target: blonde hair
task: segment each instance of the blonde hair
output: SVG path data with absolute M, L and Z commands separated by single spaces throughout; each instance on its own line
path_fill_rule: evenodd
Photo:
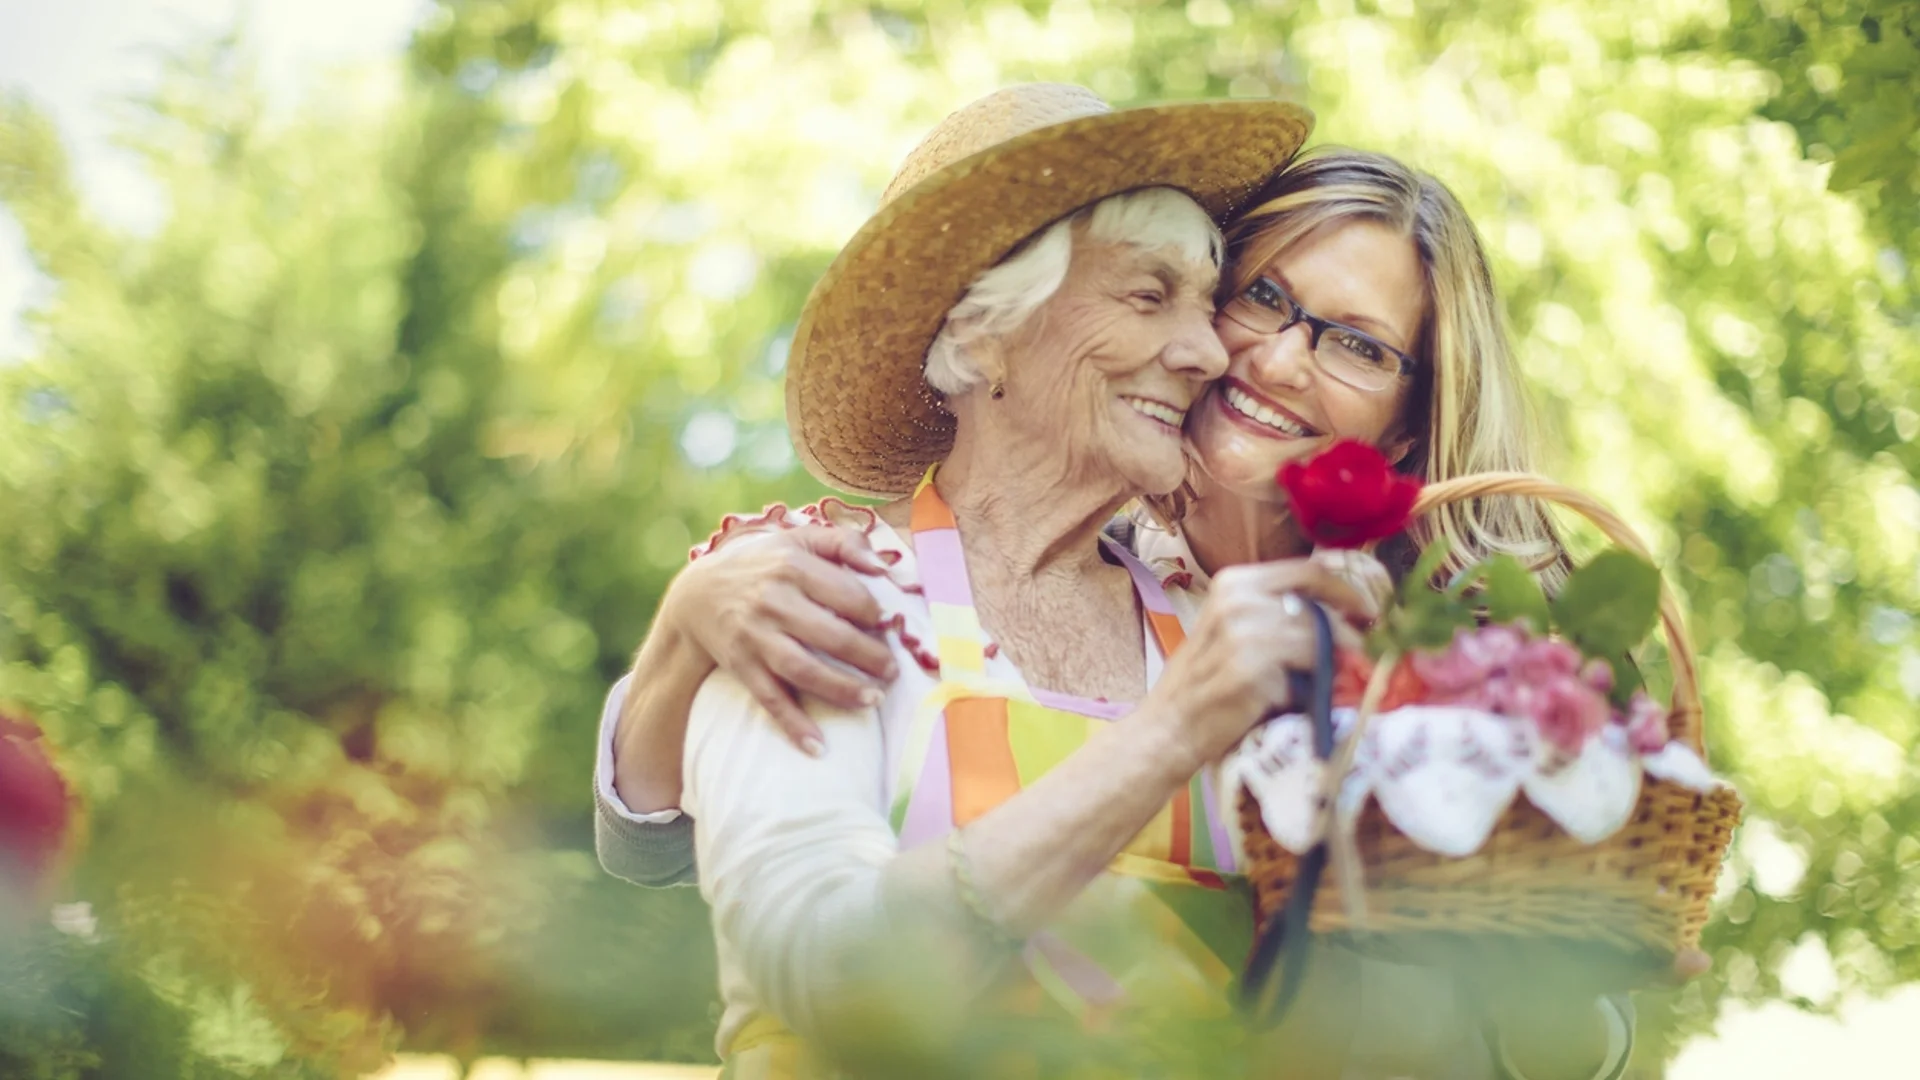
M 1013 254 L 976 277 L 957 304 L 949 312 L 924 361 L 924 378 L 931 387 L 953 397 L 985 381 L 968 349 L 974 343 L 1015 333 L 1059 288 L 1068 275 L 1072 251 L 1072 229 L 1084 221 L 1087 238 L 1104 243 L 1125 243 L 1149 251 L 1172 250 L 1191 262 L 1207 261 L 1217 269 L 1224 258 L 1224 237 L 1205 210 L 1184 192 L 1169 187 L 1148 187 L 1110 196 L 1057 221 L 1028 239 Z
M 1537 469 L 1543 440 L 1513 352 L 1481 239 L 1457 198 L 1438 180 L 1384 155 L 1324 146 L 1301 156 L 1268 184 L 1251 208 L 1228 227 L 1229 265 L 1221 297 L 1234 297 L 1276 258 L 1317 231 L 1337 223 L 1364 220 L 1385 224 L 1413 241 L 1429 301 L 1413 352 L 1420 362 L 1403 423 L 1413 446 L 1396 467 L 1429 483 L 1473 473 Z M 1380 556 L 1398 575 L 1409 568 L 1417 551 L 1444 537 L 1451 545 L 1442 578 L 1492 554 L 1510 554 L 1532 569 L 1550 590 L 1564 580 L 1569 564 L 1558 531 L 1545 510 L 1533 500 L 1497 497 L 1448 505 L 1416 520 L 1404 538 L 1383 546 Z

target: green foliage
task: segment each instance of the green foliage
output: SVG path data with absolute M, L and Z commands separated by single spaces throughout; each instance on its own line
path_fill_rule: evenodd
M 1763 65 L 1779 81 L 1764 114 L 1792 125 L 1814 160 L 1830 161 L 1829 188 L 1863 196 L 1882 236 L 1912 260 L 1920 256 L 1920 104 L 1920 10 L 1905 0 L 1861 0 L 1813 5 L 1783 3 L 1778 0 L 1737 0 L 1729 5 L 1729 27 L 1719 47 Z
M 522 194 L 496 206 L 482 199 L 492 110 L 486 100 L 425 78 L 360 106 L 276 126 L 262 117 L 230 42 L 171 68 L 137 134 L 176 211 L 150 242 L 104 234 L 76 204 L 53 132 L 19 101 L 0 112 L 0 189 L 61 296 L 39 319 L 45 352 L 1 373 L 0 695 L 41 719 L 96 820 L 93 849 L 75 879 L 143 960 L 138 974 L 206 1026 L 253 1034 L 255 1072 L 303 1062 L 348 1076 L 377 1065 L 402 1027 L 452 1049 L 477 1053 L 493 1026 L 486 1009 L 514 995 L 516 948 L 595 873 L 583 845 L 585 752 L 604 687 L 620 670 L 709 495 L 657 440 L 583 446 L 526 392 L 556 370 L 501 347 L 497 294 L 516 259 L 512 233 Z M 632 949 L 678 928 L 613 922 L 580 931 Z M 640 1046 L 686 1045 L 675 1030 L 640 1029 Z M 711 490 L 730 503 L 751 499 L 748 484 L 717 482 Z M 704 1011 L 659 1010 L 683 1024 Z
M 1485 562 L 1485 579 L 1480 598 L 1492 622 L 1506 624 L 1522 622 L 1538 633 L 1545 633 L 1553 624 L 1546 598 L 1537 579 L 1510 556 L 1495 556 Z
M 1920 340 L 1915 327 L 1913 139 L 1912 11 L 1893 0 L 1705 5 L 1496 2 L 927 4 L 466 0 L 434 9 L 399 72 L 348 84 L 287 123 L 263 117 L 233 42 L 176 65 L 127 134 L 166 186 L 175 214 L 154 238 L 122 237 L 93 223 L 73 192 L 54 132 L 20 101 L 0 107 L 0 194 L 58 293 L 36 320 L 39 354 L 0 373 L 0 691 L 41 718 L 92 809 L 95 841 L 70 884 L 120 937 L 120 971 L 201 1031 L 224 1031 L 251 1076 L 357 1071 L 398 1040 L 456 1051 L 704 1055 L 711 960 L 697 900 L 596 881 L 585 842 L 588 755 L 600 696 L 639 638 L 666 575 L 720 512 L 813 495 L 786 446 L 779 381 L 785 339 L 808 287 L 868 212 L 901 154 L 948 109 L 1007 82 L 1045 77 L 1082 81 L 1119 103 L 1202 96 L 1288 94 L 1316 109 L 1319 139 L 1395 152 L 1445 179 L 1472 212 L 1493 257 L 1526 373 L 1544 400 L 1562 477 L 1620 507 L 1642 530 L 1692 613 L 1716 763 L 1737 778 L 1768 841 L 1805 866 L 1790 884 L 1756 873 L 1760 840 L 1741 840 L 1711 942 L 1720 976 L 1677 997 L 1682 1031 L 1706 1025 L 1720 996 L 1775 996 L 1788 947 L 1810 939 L 1842 958 L 1842 983 L 1872 989 L 1920 976 L 1920 917 L 1897 899 L 1920 887 L 1920 789 L 1908 764 L 1919 694 Z
M 1438 573 L 1450 549 L 1450 543 L 1443 536 L 1422 551 L 1412 570 L 1403 577 L 1396 590 L 1396 602 L 1370 641 L 1370 648 L 1379 656 L 1389 649 L 1400 652 L 1415 648 L 1436 651 L 1446 648 L 1452 641 L 1456 630 L 1471 627 L 1475 624 L 1473 609 L 1459 600 L 1459 593 L 1451 586 L 1446 590 L 1435 590 L 1428 586 Z
M 1641 557 L 1619 549 L 1609 549 L 1592 558 L 1571 575 L 1552 603 L 1553 627 L 1594 655 L 1619 655 L 1639 645 L 1651 633 L 1657 620 L 1660 591 L 1659 571 Z

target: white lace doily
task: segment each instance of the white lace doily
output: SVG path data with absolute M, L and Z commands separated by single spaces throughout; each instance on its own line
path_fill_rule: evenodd
M 1571 757 L 1539 737 L 1533 723 L 1466 707 L 1410 705 L 1376 716 L 1365 732 L 1339 796 L 1338 816 L 1351 820 L 1371 796 L 1395 826 L 1421 848 L 1455 858 L 1476 852 L 1520 792 L 1575 838 L 1590 844 L 1605 839 L 1627 824 L 1637 804 L 1644 773 L 1702 793 L 1723 785 L 1691 749 L 1676 741 L 1647 756 L 1631 750 L 1624 729 L 1612 724 L 1586 741 L 1578 757 Z M 1287 715 L 1252 730 L 1222 764 L 1224 816 L 1232 821 L 1242 785 L 1257 798 L 1268 833 L 1288 850 L 1302 855 L 1318 841 L 1316 814 L 1324 767 L 1313 754 L 1309 720 L 1304 715 Z M 1354 709 L 1335 709 L 1336 738 L 1343 738 L 1356 719 Z

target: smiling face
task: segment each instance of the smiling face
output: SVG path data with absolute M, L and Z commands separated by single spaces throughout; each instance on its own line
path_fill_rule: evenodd
M 1062 285 L 1015 334 L 999 345 L 996 367 L 1004 372 L 1005 397 L 990 407 L 1015 419 L 1020 430 L 1034 433 L 1080 483 L 1118 485 L 1130 493 L 1164 493 L 1177 487 L 1187 475 L 1181 425 L 1206 384 L 1225 371 L 1228 359 L 1211 323 L 1217 272 L 1208 260 L 1193 260 L 1171 249 L 1147 250 L 1131 244 L 1097 241 L 1076 230 L 1070 267 Z
M 1186 428 L 1202 474 L 1195 483 L 1223 488 L 1242 497 L 1269 502 L 1285 501 L 1273 475 L 1284 461 L 1309 457 L 1339 439 L 1355 439 L 1376 445 L 1396 461 L 1409 449 L 1405 420 L 1414 379 L 1402 376 L 1380 391 L 1364 391 L 1334 377 L 1310 350 L 1311 329 L 1303 322 L 1277 334 L 1260 334 L 1221 314 L 1213 323 L 1229 358 L 1227 372 L 1195 407 Z M 1331 223 L 1302 239 L 1256 272 L 1241 274 L 1250 284 L 1268 278 L 1314 316 L 1358 329 L 1400 351 L 1415 356 L 1428 300 L 1421 265 L 1412 241 L 1379 221 L 1355 219 Z M 1326 351 L 1335 332 L 1329 330 L 1320 347 Z

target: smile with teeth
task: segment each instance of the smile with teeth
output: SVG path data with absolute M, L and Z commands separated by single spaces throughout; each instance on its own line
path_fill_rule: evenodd
M 1223 391 L 1223 401 L 1237 413 L 1285 435 L 1296 438 L 1306 438 L 1316 433 L 1284 414 L 1259 401 L 1245 391 L 1233 386 L 1224 386 Z
M 1123 395 L 1121 399 L 1136 412 L 1175 429 L 1180 427 L 1184 418 L 1184 412 L 1162 402 L 1153 400 Z

